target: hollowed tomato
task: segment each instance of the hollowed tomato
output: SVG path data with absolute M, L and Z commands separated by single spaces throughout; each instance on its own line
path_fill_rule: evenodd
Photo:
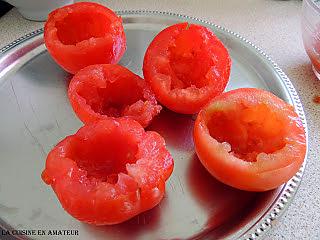
M 164 140 L 158 133 L 150 131 L 146 132 L 135 120 L 120 118 L 116 119 L 110 118 L 83 127 L 75 134 L 67 137 L 56 146 L 48 155 L 45 169 L 42 174 L 43 180 L 52 187 L 64 209 L 74 217 L 81 221 L 97 225 L 115 224 L 125 221 L 142 212 L 152 208 L 158 204 L 164 196 L 165 182 L 169 177 L 173 169 L 173 160 L 166 148 Z
M 149 46 L 145 54 L 143 68 L 144 77 L 150 84 L 157 98 L 163 105 L 172 110 L 179 113 L 190 114 L 196 113 L 207 103 L 217 95 L 221 94 L 227 85 L 230 73 L 230 69 L 231 61 L 227 50 L 222 43 L 214 34 L 211 30 L 203 26 L 185 23 L 180 23 L 169 27 L 160 32 L 153 40 Z
M 101 63 L 117 63 L 123 55 L 126 48 L 126 40 L 124 30 L 122 24 L 122 19 L 111 10 L 99 4 L 88 2 L 81 2 L 65 6 L 50 13 L 47 21 L 45 25 L 44 35 L 45 43 L 47 49 L 56 62 L 67 71 L 74 74 L 81 69 L 89 65 Z
M 212 175 L 222 182 L 239 189 L 251 191 L 264 191 L 276 188 L 287 181 L 297 172 L 303 161 L 306 153 L 306 140 L 303 126 L 293 107 L 274 95 L 264 90 L 246 88 L 244 89 L 237 89 L 223 94 L 217 97 L 200 112 L 196 120 L 194 131 L 194 139 L 196 151 L 201 162 Z
M 106 64 L 90 65 L 78 72 L 72 79 L 69 85 L 68 95 L 72 106 L 75 112 L 84 123 L 88 123 L 103 119 L 110 117 L 119 117 L 123 116 L 131 118 L 139 122 L 142 126 L 146 127 L 151 121 L 161 110 L 161 106 L 157 105 L 157 101 L 148 84 L 141 78 L 124 67 L 118 65 Z

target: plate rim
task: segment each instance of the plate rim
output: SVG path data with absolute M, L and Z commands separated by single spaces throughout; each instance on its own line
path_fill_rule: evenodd
M 272 204 L 261 216 L 258 220 L 254 223 L 244 232 L 240 234 L 239 239 L 250 240 L 261 238 L 272 228 L 274 224 L 283 214 L 290 204 L 299 188 L 304 172 L 308 156 L 308 130 L 306 118 L 300 98 L 292 83 L 288 77 L 278 65 L 276 64 L 267 53 L 259 47 L 239 34 L 228 29 L 222 26 L 200 18 L 182 14 L 164 11 L 150 10 L 120 10 L 115 13 L 121 16 L 128 15 L 153 15 L 164 16 L 181 19 L 188 21 L 189 20 L 215 28 L 237 39 L 247 47 L 253 50 L 271 66 L 278 75 L 280 80 L 284 85 L 290 97 L 295 110 L 299 116 L 303 125 L 305 131 L 307 148 L 305 158 L 299 170 L 288 182 L 284 184 L 278 195 Z M 40 28 L 25 35 L 11 42 L 0 49 L 0 60 L 4 57 L 6 53 L 22 43 L 44 33 L 44 28 Z M 208 236 L 210 233 L 209 231 L 204 237 Z M 1 223 L 0 227 L 3 227 Z

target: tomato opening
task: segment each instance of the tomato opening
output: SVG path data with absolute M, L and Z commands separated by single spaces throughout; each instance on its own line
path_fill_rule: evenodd
M 82 9 L 81 12 L 77 11 L 78 12 L 71 12 L 64 18 L 59 20 L 54 24 L 57 29 L 57 35 L 59 39 L 63 44 L 68 45 L 75 45 L 78 43 L 91 38 L 98 38 L 103 37 L 110 32 L 110 20 L 108 15 L 98 13 L 94 11 L 95 10 L 90 8 L 88 9 Z
M 253 162 L 257 161 L 257 155 L 260 153 L 272 153 L 283 148 L 286 144 L 284 132 L 286 128 L 286 121 L 283 119 L 265 104 L 261 103 L 253 106 L 246 106 L 239 104 L 231 108 L 219 109 L 214 109 L 208 120 L 207 126 L 211 137 L 222 143 L 226 149 L 237 157 L 243 160 Z
M 73 153 L 72 158 L 77 164 L 79 168 L 87 171 L 87 177 L 94 177 L 100 180 L 113 184 L 117 183 L 119 173 L 123 173 L 127 174 L 126 165 L 128 163 L 136 163 L 136 156 L 138 149 L 137 144 L 137 140 L 125 132 L 121 131 L 116 128 L 97 133 L 94 137 L 88 139 L 84 138 L 79 138 L 73 146 L 72 153 Z
M 140 100 L 140 99 L 144 99 L 143 94 L 136 81 L 135 81 L 124 76 L 124 79 L 118 79 L 122 76 L 118 76 L 117 81 L 107 80 L 108 81 L 105 87 L 90 87 L 93 91 L 88 91 L 89 88 L 84 87 L 78 90 L 79 95 L 86 100 L 86 102 L 91 108 L 94 112 L 111 117 L 118 117 L 122 116 L 124 111 L 126 107 L 131 105 Z
M 182 30 L 175 38 L 168 47 L 169 57 L 170 66 L 173 72 L 175 77 L 171 78 L 171 89 L 175 89 L 177 88 L 184 89 L 192 86 L 197 88 L 201 88 L 209 84 L 209 80 L 206 76 L 211 69 L 211 67 L 213 64 L 212 58 L 212 54 L 208 51 L 205 44 L 202 44 L 205 40 L 201 33 L 194 28 L 189 28 L 189 25 L 187 25 L 186 29 Z
M 77 115 L 85 124 L 90 123 L 110 117 L 127 117 L 133 119 L 138 122 L 144 127 L 148 126 L 154 117 L 160 113 L 161 106 L 157 104 L 156 99 L 147 82 L 132 72 L 121 65 L 109 64 L 95 64 L 87 67 L 79 71 L 72 79 L 69 85 L 68 95 L 73 108 Z

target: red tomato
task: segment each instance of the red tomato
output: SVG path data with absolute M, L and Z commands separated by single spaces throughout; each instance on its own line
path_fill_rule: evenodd
M 70 83 L 68 93 L 70 101 L 74 110 L 78 116 L 84 123 L 88 123 L 103 119 L 110 117 L 116 117 L 125 116 L 133 119 L 139 122 L 142 126 L 146 127 L 151 121 L 161 110 L 161 106 L 157 104 L 156 98 L 150 89 L 148 85 L 144 80 L 127 69 L 119 65 L 103 64 L 91 65 L 79 71 L 72 79 Z
M 151 131 L 147 132 L 134 120 L 122 118 L 115 119 L 111 118 L 82 127 L 76 134 L 67 137 L 56 146 L 48 155 L 45 169 L 42 174 L 42 178 L 47 184 L 51 185 L 64 209 L 74 217 L 81 221 L 97 225 L 106 225 L 119 223 L 125 221 L 142 212 L 152 208 L 158 204 L 163 197 L 165 189 L 165 182 L 171 174 L 173 169 L 173 160 L 166 148 L 164 140 L 159 134 Z
M 276 188 L 287 181 L 297 172 L 303 161 L 306 153 L 306 140 L 304 130 L 301 121 L 291 106 L 272 94 L 262 90 L 249 88 L 235 90 L 222 94 L 200 111 L 195 123 L 194 132 L 194 139 L 196 151 L 201 162 L 212 175 L 222 182 L 233 187 L 244 190 L 253 191 L 264 191 Z
M 217 95 L 221 94 L 225 88 L 229 78 L 231 61 L 228 52 L 220 40 L 216 37 L 212 31 L 205 27 L 193 24 L 181 23 L 169 27 L 160 32 L 152 41 L 147 50 L 144 58 L 143 69 L 144 77 L 150 84 L 158 100 L 166 107 L 178 113 L 191 114 L 198 112 L 204 105 Z
M 44 34 L 45 44 L 50 54 L 59 65 L 67 71 L 74 74 L 81 69 L 89 65 L 101 63 L 117 63 L 123 55 L 126 48 L 126 40 L 121 18 L 116 15 L 113 11 L 99 4 L 88 2 L 80 2 L 60 8 L 50 13 L 45 26 Z

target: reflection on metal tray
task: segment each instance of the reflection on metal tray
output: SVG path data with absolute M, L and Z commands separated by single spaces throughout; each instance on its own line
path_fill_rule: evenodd
M 70 107 L 66 93 L 67 86 L 70 76 L 55 64 L 44 48 L 42 29 L 21 38 L 0 50 L 0 127 L 0 222 L 3 229 L 40 229 L 44 230 L 61 229 L 79 230 L 79 236 L 68 236 L 68 239 L 109 239 L 214 239 L 218 238 L 231 239 L 254 239 L 263 235 L 284 210 L 291 201 L 299 185 L 303 172 L 304 164 L 296 175 L 286 184 L 275 190 L 263 193 L 253 193 L 236 190 L 222 184 L 209 175 L 199 162 L 193 148 L 192 136 L 193 120 L 190 116 L 181 115 L 165 110 L 154 121 L 149 129 L 156 130 L 164 136 L 175 161 L 175 168 L 173 174 L 167 184 L 165 198 L 157 207 L 126 222 L 115 226 L 96 227 L 81 223 L 69 216 L 62 208 L 51 189 L 41 181 L 40 176 L 47 154 L 56 143 L 67 135 L 74 133 L 81 125 Z M 305 116 L 298 95 L 287 77 L 277 65 L 263 52 L 248 41 L 236 34 L 223 28 L 201 20 L 176 14 L 144 11 L 124 11 L 119 13 L 123 18 L 127 39 L 127 51 L 120 63 L 141 75 L 141 65 L 146 48 L 155 35 L 162 29 L 171 24 L 182 21 L 194 22 L 211 28 L 228 48 L 232 58 L 232 68 L 230 82 L 226 90 L 242 87 L 254 87 L 267 89 L 293 105 L 306 127 Z M 65 236 L 47 236 L 29 236 L 33 239 L 65 239 Z

